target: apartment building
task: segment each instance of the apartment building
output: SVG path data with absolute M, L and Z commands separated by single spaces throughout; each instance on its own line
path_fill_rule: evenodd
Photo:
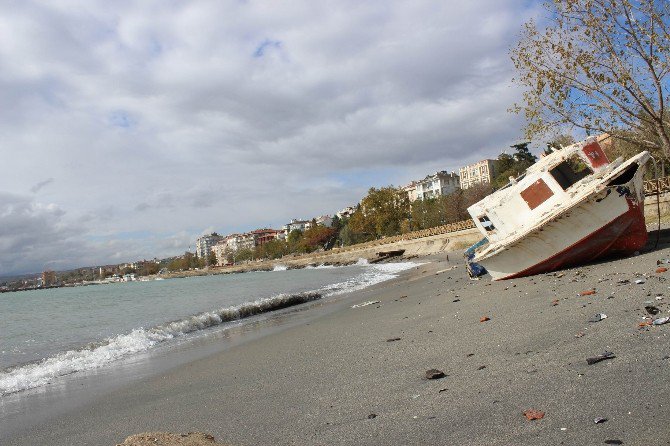
M 281 228 L 284 233 L 287 237 L 293 230 L 297 230 L 303 232 L 311 227 L 311 221 L 307 220 L 292 219 L 292 220 Z
M 496 174 L 496 160 L 486 159 L 464 167 L 459 168 L 460 184 L 461 189 L 466 189 L 477 184 L 490 184 L 493 180 Z
M 408 194 L 410 202 L 420 199 L 423 200 L 438 197 L 442 195 L 447 195 L 457 190 L 460 186 L 459 176 L 453 172 L 440 171 L 425 177 L 424 179 L 413 182 L 403 188 Z
M 217 243 L 224 238 L 216 233 L 211 234 L 200 237 L 196 240 L 196 255 L 201 258 L 206 258 L 209 254 L 213 246 L 217 244 Z
M 408 184 L 402 187 L 403 191 L 407 193 L 409 198 L 410 203 L 411 202 L 415 201 L 418 197 L 417 196 L 417 188 L 416 190 L 417 182 L 413 181 Z

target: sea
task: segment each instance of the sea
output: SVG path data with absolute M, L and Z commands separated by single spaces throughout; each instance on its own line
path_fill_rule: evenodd
M 410 262 L 379 264 L 369 264 L 362 259 L 357 264 L 339 267 L 321 266 L 293 269 L 277 266 L 273 271 L 215 275 L 182 278 L 49 289 L 0 294 L 0 397 L 51 385 L 64 377 L 91 370 L 114 367 L 117 363 L 158 348 L 167 349 L 186 340 L 257 322 L 287 308 L 321 302 L 395 278 L 402 272 L 418 265 Z

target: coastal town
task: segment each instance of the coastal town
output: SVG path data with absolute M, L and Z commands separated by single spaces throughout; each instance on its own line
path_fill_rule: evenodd
M 354 205 L 339 210 L 330 215 L 323 215 L 308 219 L 293 219 L 277 229 L 261 228 L 242 233 L 223 235 L 216 233 L 205 234 L 195 240 L 194 251 L 163 259 L 140 260 L 113 265 L 105 265 L 86 267 L 67 272 L 44 271 L 39 275 L 12 281 L 0 281 L 0 292 L 48 288 L 86 284 L 101 284 L 149 280 L 146 276 L 154 276 L 171 271 L 223 267 L 259 259 L 255 254 L 260 253 L 270 244 L 285 246 L 291 238 L 299 239 L 306 233 L 322 231 L 321 237 L 307 251 L 330 249 L 338 242 L 341 247 L 346 241 L 336 240 L 340 229 L 361 207 L 362 201 Z M 487 191 L 500 171 L 501 160 L 497 159 L 486 159 L 460 168 L 458 172 L 439 171 L 395 189 L 408 204 L 407 213 L 411 212 L 412 204 L 418 202 L 434 202 L 457 192 L 481 186 Z M 305 251 L 279 249 L 279 256 Z M 267 254 L 263 257 L 277 258 L 277 254 Z M 502 158 L 510 158 L 504 151 Z M 442 224 L 450 222 L 441 219 Z
M 65 286 L 118 283 L 162 279 L 165 274 L 178 272 L 206 270 L 211 272 L 224 271 L 228 267 L 266 260 L 273 260 L 329 250 L 338 247 L 353 246 L 373 240 L 470 220 L 466 208 L 503 186 L 538 160 L 529 150 L 530 142 L 522 142 L 502 150 L 496 158 L 485 159 L 459 168 L 458 172 L 441 170 L 399 187 L 371 188 L 367 196 L 354 205 L 346 207 L 331 214 L 317 216 L 310 219 L 293 219 L 279 228 L 260 228 L 241 233 L 222 235 L 216 232 L 201 235 L 194 242 L 194 249 L 173 257 L 136 260 L 118 264 L 92 266 L 57 272 L 48 269 L 36 276 L 28 276 L 0 281 L 0 292 L 42 289 Z M 631 150 L 622 144 L 614 144 L 608 134 L 602 134 L 596 139 L 612 159 Z M 574 142 L 571 137 L 565 136 L 546 144 L 557 147 Z

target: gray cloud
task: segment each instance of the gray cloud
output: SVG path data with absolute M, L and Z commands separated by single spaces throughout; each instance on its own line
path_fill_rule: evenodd
M 506 54 L 523 21 L 536 12 L 522 0 L 502 2 L 491 0 L 440 4 L 429 0 L 318 3 L 307 0 L 278 7 L 272 3 L 226 2 L 85 2 L 80 9 L 69 3 L 27 1 L 5 5 L 0 20 L 0 101 L 8 106 L 0 108 L 3 169 L 0 186 L 6 197 L 19 197 L 26 189 L 39 193 L 46 206 L 23 197 L 24 217 L 48 236 L 29 250 L 32 263 L 1 264 L 0 274 L 49 261 L 41 252 L 59 252 L 62 265 L 101 263 L 95 259 L 125 260 L 181 252 L 205 227 L 224 232 L 280 225 L 291 217 L 309 217 L 331 212 L 359 200 L 369 186 L 401 182 L 496 154 L 519 136 L 520 120 L 505 111 L 520 93 L 509 86 L 513 70 Z M 4 242 L 20 249 L 31 236 L 0 227 Z
M 30 188 L 31 193 L 36 193 L 46 186 L 54 182 L 54 178 L 49 178 L 47 179 L 39 182 Z

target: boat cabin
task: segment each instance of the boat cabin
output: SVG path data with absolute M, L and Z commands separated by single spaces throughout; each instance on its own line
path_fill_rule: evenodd
M 593 178 L 593 174 L 601 171 L 611 165 L 595 136 L 584 141 L 561 149 L 557 149 L 541 158 L 521 176 L 515 179 L 510 178 L 509 184 L 467 209 L 481 232 L 486 235 L 488 241 L 494 243 L 533 226 L 546 215 L 553 213 L 570 203 Z

